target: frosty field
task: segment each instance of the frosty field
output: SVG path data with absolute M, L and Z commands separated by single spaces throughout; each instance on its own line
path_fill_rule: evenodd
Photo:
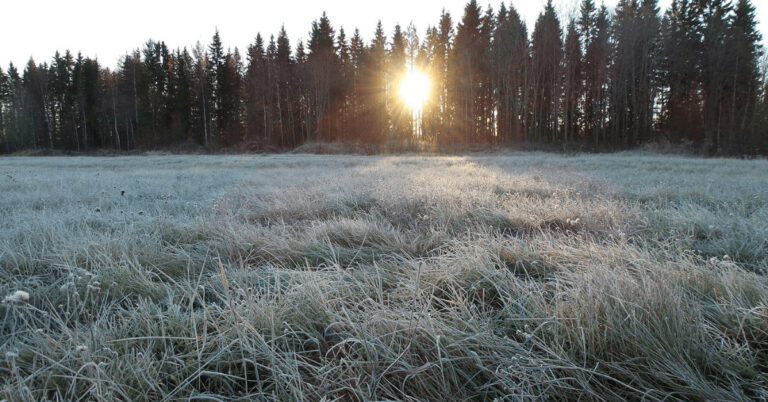
M 502 153 L 461 156 L 232 156 L 0 157 L 0 318 L 0 399 L 174 400 L 179 399 L 355 400 L 628 399 L 767 399 L 768 390 L 768 160 L 707 159 L 639 153 L 572 156 L 538 153 Z

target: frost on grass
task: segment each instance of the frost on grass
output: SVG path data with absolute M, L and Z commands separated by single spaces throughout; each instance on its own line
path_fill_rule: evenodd
M 29 292 L 18 290 L 8 295 L 3 299 L 3 303 L 20 303 L 29 301 Z
M 574 157 L 544 154 L 509 154 L 444 157 L 403 156 L 371 157 L 289 155 L 264 157 L 156 156 L 108 158 L 0 158 L 0 289 L 0 357 L 0 400 L 66 399 L 146 400 L 203 398 L 371 400 L 514 399 L 767 399 L 768 391 L 768 162 L 686 158 L 633 153 Z

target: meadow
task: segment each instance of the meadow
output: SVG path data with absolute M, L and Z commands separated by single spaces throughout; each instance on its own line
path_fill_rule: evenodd
M 530 399 L 571 400 L 729 400 L 768 399 L 768 160 L 709 159 L 638 152 L 594 155 L 501 152 L 458 156 L 331 156 L 309 155 L 238 156 L 160 155 L 108 157 L 0 157 L 0 399 L 15 400 L 232 400 L 501 400 Z

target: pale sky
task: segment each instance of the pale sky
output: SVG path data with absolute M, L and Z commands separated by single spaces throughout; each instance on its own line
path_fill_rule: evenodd
M 116 1 L 110 0 L 10 0 L 3 5 L 3 20 L 0 24 L 0 65 L 5 71 L 9 62 L 16 64 L 21 70 L 31 55 L 37 62 L 50 61 L 55 51 L 69 49 L 76 55 L 79 50 L 85 55 L 98 58 L 102 65 L 113 67 L 126 52 L 139 47 L 148 39 L 163 40 L 172 48 L 194 45 L 198 41 L 207 45 L 217 26 L 226 47 L 238 47 L 243 51 L 259 32 L 267 38 L 284 24 L 294 47 L 298 39 L 306 39 L 312 22 L 326 10 L 335 29 L 343 26 L 349 37 L 357 26 L 367 44 L 371 38 L 377 21 L 382 20 L 388 37 L 397 22 L 406 27 L 410 21 L 415 24 L 421 36 L 428 25 L 435 25 L 443 8 L 450 12 L 457 23 L 462 14 L 466 0 L 395 0 L 373 1 L 331 0 L 248 1 L 226 0 L 205 1 L 151 0 Z M 513 4 L 527 21 L 530 31 L 546 0 L 512 0 Z M 768 38 L 768 0 L 754 0 L 764 38 Z M 568 16 L 577 8 L 578 0 L 554 0 L 560 16 Z M 661 9 L 666 9 L 672 0 L 660 0 Z M 618 0 L 605 0 L 605 4 L 612 9 Z M 497 10 L 500 3 L 496 0 L 489 3 Z M 490 2 L 481 0 L 480 4 L 484 7 Z

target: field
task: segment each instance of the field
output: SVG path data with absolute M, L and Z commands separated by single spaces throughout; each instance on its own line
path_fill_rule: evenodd
M 639 153 L 570 156 L 540 153 L 502 153 L 459 156 L 238 156 L 0 157 L 0 340 L 0 400 L 65 399 L 136 400 L 201 399 L 333 400 L 598 399 L 767 399 L 768 390 L 768 160 L 707 159 Z

